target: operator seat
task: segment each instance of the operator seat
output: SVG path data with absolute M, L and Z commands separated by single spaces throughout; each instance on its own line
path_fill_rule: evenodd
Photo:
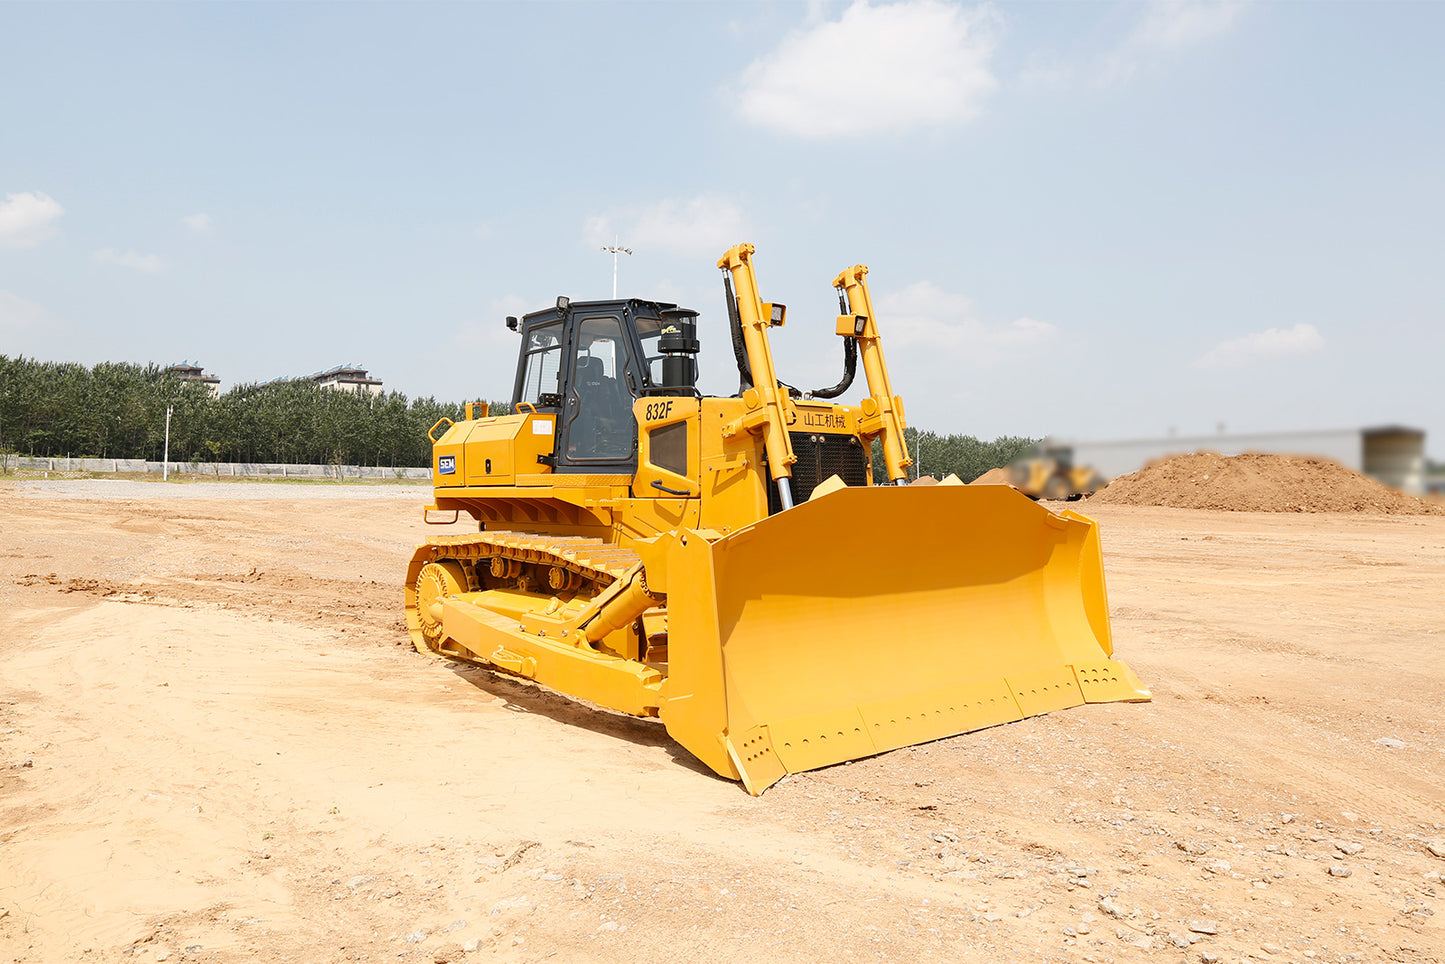
M 575 385 L 579 408 L 572 422 L 568 444 L 569 452 L 573 457 L 588 458 L 604 457 L 609 454 L 603 451 L 607 446 L 603 438 L 604 432 L 616 425 L 617 418 L 615 380 L 607 376 L 601 359 L 588 356 L 580 356 L 577 361 Z
M 577 376 L 577 391 L 584 414 L 590 410 L 597 417 L 608 417 L 614 401 L 613 380 L 606 375 L 602 360 L 594 357 L 583 356 L 578 359 Z

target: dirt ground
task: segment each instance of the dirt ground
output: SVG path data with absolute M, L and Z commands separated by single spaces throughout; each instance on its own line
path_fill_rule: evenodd
M 1227 512 L 1100 504 L 1083 508 L 1101 523 L 1117 651 L 1153 689 L 1154 702 L 1083 707 L 785 779 L 757 800 L 694 763 L 656 724 L 608 714 L 482 670 L 425 658 L 410 649 L 400 616 L 400 580 L 413 544 L 437 530 L 420 521 L 427 489 L 0 482 L 0 961 L 497 961 L 1445 962 L 1445 669 L 1440 658 L 1445 517 Z
M 1266 453 L 1249 453 L 1233 456 L 1202 452 L 1177 455 L 1152 462 L 1134 473 L 1115 479 L 1090 499 L 1090 505 L 1111 504 L 1166 506 L 1175 508 L 1273 512 L 1339 512 L 1375 515 L 1445 515 L 1445 505 L 1402 493 L 1330 459 L 1311 456 L 1294 456 Z

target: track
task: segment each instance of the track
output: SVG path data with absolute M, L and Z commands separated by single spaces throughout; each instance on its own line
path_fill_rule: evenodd
M 512 588 L 556 598 L 565 602 L 590 598 L 640 564 L 640 557 L 634 551 L 590 537 L 558 537 L 535 533 L 503 531 L 433 538 L 417 548 L 408 567 L 406 585 L 406 621 L 414 644 L 419 652 L 438 652 L 425 633 L 427 621 L 418 604 L 418 580 L 428 563 L 454 562 L 461 568 L 468 592 L 484 588 Z

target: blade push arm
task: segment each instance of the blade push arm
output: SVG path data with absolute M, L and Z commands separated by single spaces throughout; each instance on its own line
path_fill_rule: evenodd
M 732 278 L 753 387 L 758 403 L 756 418 L 750 419 L 762 433 L 772 474 L 777 483 L 783 509 L 793 506 L 790 484 L 791 468 L 796 461 L 786 429 L 787 423 L 783 393 L 777 380 L 766 329 L 783 323 L 783 305 L 768 305 L 761 300 L 751 260 L 755 247 L 745 242 L 729 249 L 717 263 L 718 267 L 729 272 Z
M 863 265 L 856 265 L 841 272 L 833 282 L 835 288 L 842 292 L 848 314 L 839 315 L 837 333 L 841 336 L 855 338 L 859 345 L 870 395 L 862 404 L 863 418 L 860 427 L 865 435 L 878 435 L 882 438 L 884 459 L 890 482 L 900 484 L 906 481 L 908 468 L 913 460 L 909 457 L 903 432 L 905 428 L 902 399 L 892 393 L 866 279 L 868 268 Z

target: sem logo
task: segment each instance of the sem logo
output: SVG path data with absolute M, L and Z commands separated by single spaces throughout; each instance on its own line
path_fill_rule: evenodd
M 447 455 L 438 457 L 438 474 L 455 474 L 455 456 L 451 455 Z

